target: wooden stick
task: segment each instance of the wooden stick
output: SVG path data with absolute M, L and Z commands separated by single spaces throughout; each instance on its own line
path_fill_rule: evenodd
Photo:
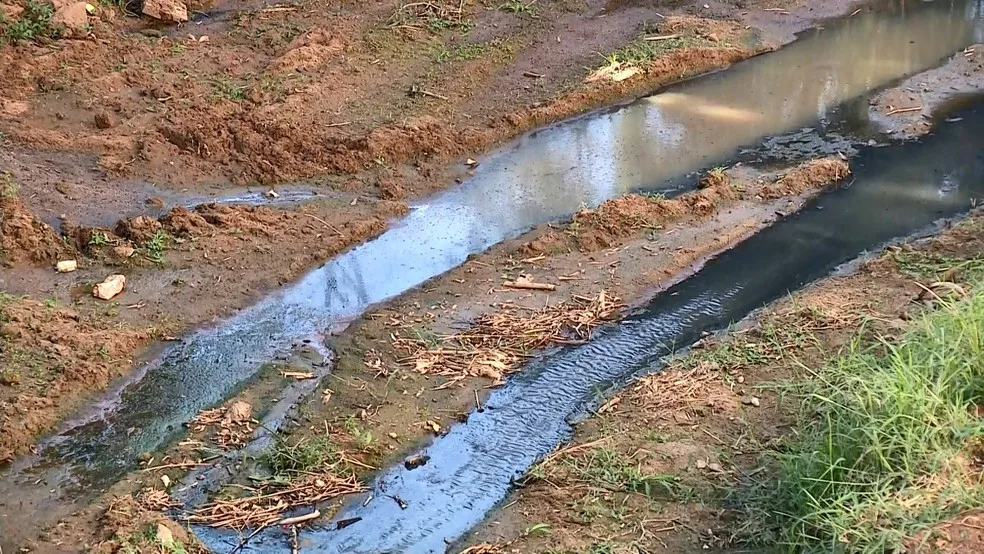
M 889 116 L 901 113 L 912 112 L 922 110 L 924 106 L 916 106 L 914 107 L 893 109 L 886 113 L 887 116 Z
M 307 213 L 301 212 L 302 214 L 312 218 L 319 222 L 320 222 L 333 231 L 338 234 L 341 238 L 345 238 L 344 234 L 336 228 L 326 221 L 316 216 Z
M 502 284 L 507 288 L 518 289 L 531 290 L 556 291 L 556 285 L 545 283 L 540 283 L 520 281 L 507 281 Z
M 643 41 L 658 41 L 671 39 L 679 37 L 679 34 L 672 34 L 670 35 L 656 36 L 648 37 L 644 37 Z
M 279 521 L 276 525 L 294 525 L 305 522 L 315 519 L 319 518 L 321 514 L 320 510 L 316 509 L 314 511 L 308 514 L 300 516 L 286 518 Z

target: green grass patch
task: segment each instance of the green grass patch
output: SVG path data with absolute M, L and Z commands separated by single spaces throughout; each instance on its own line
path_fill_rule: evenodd
M 611 491 L 630 493 L 638 493 L 653 498 L 661 496 L 675 496 L 678 491 L 678 478 L 674 475 L 645 473 L 639 465 L 633 465 L 614 449 L 601 447 L 593 449 L 582 455 L 566 458 L 564 463 L 577 479 Z
M 20 18 L 9 22 L 0 15 L 0 43 L 6 43 L 17 44 L 45 39 L 57 39 L 61 33 L 61 29 L 57 26 L 52 24 L 53 10 L 51 4 L 41 1 L 29 0 L 25 6 Z
M 0 198 L 12 198 L 16 196 L 19 191 L 19 187 L 15 181 L 12 173 L 6 171 L 1 173 L 0 174 Z
M 264 461 L 275 477 L 290 479 L 300 473 L 316 471 L 324 466 L 338 461 L 339 453 L 338 447 L 325 436 L 313 438 L 307 438 L 294 442 L 284 438 L 278 438 L 275 446 L 265 454 Z
M 224 99 L 236 102 L 242 101 L 247 90 L 246 86 L 235 82 L 225 77 L 217 77 L 210 80 L 213 94 L 213 98 L 220 99 Z
M 946 303 L 920 321 L 896 341 L 856 339 L 843 353 L 812 374 L 812 378 L 779 385 L 782 392 L 800 402 L 799 431 L 783 451 L 770 454 L 775 470 L 774 478 L 736 493 L 745 510 L 741 534 L 751 542 L 778 546 L 789 552 L 883 553 L 904 550 L 905 542 L 931 526 L 967 508 L 984 505 L 984 488 L 980 470 L 969 462 L 984 446 L 984 423 L 971 409 L 984 401 L 984 296 L 979 288 L 974 296 L 954 303 Z

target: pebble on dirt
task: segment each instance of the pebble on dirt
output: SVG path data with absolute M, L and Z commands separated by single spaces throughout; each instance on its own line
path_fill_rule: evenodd
M 142 13 L 150 17 L 164 21 L 177 22 L 179 23 L 188 21 L 188 11 L 186 5 L 178 0 L 145 0 L 142 9 Z
M 95 114 L 94 119 L 95 126 L 99 129 L 103 130 L 111 128 L 115 126 L 115 121 L 112 115 L 105 111 L 101 111 Z
M 52 25 L 64 28 L 67 37 L 83 37 L 88 34 L 89 16 L 86 6 L 86 2 L 76 2 L 64 6 L 57 9 L 52 17 L 51 21 Z
M 121 259 L 125 259 L 131 257 L 135 253 L 135 249 L 132 247 L 124 245 L 120 245 L 113 248 L 113 254 Z
M 76 260 L 65 260 L 56 262 L 56 271 L 59 273 L 67 273 L 76 271 L 78 268 L 78 264 Z
M 93 295 L 97 298 L 105 300 L 110 300 L 119 294 L 124 290 L 126 281 L 125 276 L 118 274 L 114 274 L 109 276 L 102 282 L 95 285 L 93 289 Z
M 242 423 L 250 420 L 252 407 L 249 403 L 242 401 L 236 401 L 230 405 L 223 417 L 222 424 Z

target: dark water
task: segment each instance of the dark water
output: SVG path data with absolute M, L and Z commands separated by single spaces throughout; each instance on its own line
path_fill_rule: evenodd
M 474 179 L 411 207 L 411 213 L 379 238 L 338 257 L 298 282 L 213 328 L 202 330 L 167 348 L 88 413 L 66 424 L 58 434 L 42 444 L 41 456 L 20 460 L 0 483 L 0 546 L 43 517 L 55 518 L 67 508 L 61 496 L 67 485 L 78 484 L 71 496 L 92 495 L 135 467 L 139 453 L 156 450 L 182 434 L 182 424 L 202 409 L 215 405 L 249 382 L 262 364 L 285 352 L 300 339 L 318 340 L 329 326 L 362 313 L 369 305 L 391 298 L 462 263 L 466 257 L 542 223 L 567 216 L 583 205 L 591 206 L 634 189 L 676 190 L 690 172 L 736 159 L 789 158 L 841 150 L 867 130 L 856 109 L 842 110 L 839 106 L 857 106 L 859 96 L 933 65 L 982 37 L 981 2 L 955 1 L 893 3 L 907 8 L 864 13 L 811 33 L 782 50 L 739 64 L 727 71 L 696 79 L 631 104 L 555 125 L 528 135 L 482 160 Z M 576 382 L 556 393 L 580 399 Z M 545 444 L 555 444 L 545 419 Z M 759 147 L 768 136 L 768 152 Z
M 485 411 L 477 412 L 425 449 L 430 462 L 411 471 L 399 466 L 382 474 L 374 483 L 372 503 L 362 508 L 363 498 L 355 498 L 337 519 L 363 518 L 340 531 L 328 529 L 301 532 L 302 552 L 330 554 L 439 553 L 483 519 L 506 496 L 512 480 L 570 436 L 571 423 L 597 402 L 598 391 L 620 383 L 638 372 L 658 368 L 664 356 L 695 341 L 703 332 L 720 329 L 773 300 L 823 276 L 867 250 L 928 227 L 940 219 L 963 213 L 984 198 L 984 103 L 955 114 L 963 120 L 944 124 L 925 141 L 863 151 L 854 165 L 856 180 L 850 185 L 823 195 L 798 213 L 785 218 L 708 263 L 702 271 L 658 296 L 646 307 L 620 324 L 601 330 L 588 345 L 563 350 L 530 366 L 489 397 Z M 286 542 L 273 531 L 245 552 L 286 552 Z M 227 547 L 229 538 L 208 529 L 195 530 L 218 552 Z

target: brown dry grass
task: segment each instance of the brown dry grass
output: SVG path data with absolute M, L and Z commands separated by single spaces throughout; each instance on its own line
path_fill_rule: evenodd
M 459 380 L 467 376 L 486 377 L 500 383 L 503 376 L 516 371 L 529 357 L 533 351 L 555 344 L 576 344 L 590 340 L 592 330 L 599 325 L 614 318 L 622 306 L 619 299 L 602 290 L 594 297 L 574 296 L 569 302 L 564 301 L 537 309 L 511 304 L 498 304 L 497 311 L 480 316 L 468 330 L 448 336 L 418 337 L 413 338 L 397 337 L 393 344 L 395 348 L 406 351 L 409 356 L 402 361 L 411 366 L 413 371 L 424 374 L 449 376 Z
M 355 476 L 340 476 L 327 472 L 305 474 L 297 481 L 286 484 L 268 483 L 255 489 L 251 495 L 230 500 L 215 500 L 189 514 L 186 519 L 189 523 L 199 523 L 214 527 L 224 527 L 242 530 L 248 528 L 258 529 L 273 525 L 284 519 L 284 513 L 299 506 L 308 506 L 343 495 L 360 492 L 365 489 Z

